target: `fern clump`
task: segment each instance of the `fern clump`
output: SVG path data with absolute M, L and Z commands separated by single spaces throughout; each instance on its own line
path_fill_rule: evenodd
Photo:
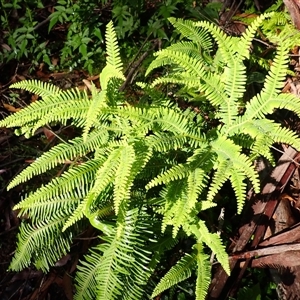
M 60 143 L 45 153 L 13 179 L 8 188 L 12 188 L 68 161 L 69 167 L 61 176 L 53 179 L 18 203 L 14 208 L 31 220 L 22 224 L 18 238 L 18 246 L 9 269 L 19 270 L 32 264 L 46 272 L 62 256 L 69 251 L 73 236 L 89 223 L 101 232 L 101 242 L 89 251 L 80 263 L 76 276 L 76 299 L 143 299 L 156 296 L 172 286 L 194 275 L 196 279 L 195 299 L 204 299 L 209 285 L 211 266 L 207 252 L 212 251 L 226 272 L 230 273 L 228 258 L 221 240 L 217 234 L 210 232 L 201 216 L 200 212 L 216 205 L 215 197 L 225 181 L 229 180 L 235 192 L 238 212 L 242 211 L 248 179 L 259 193 L 259 180 L 252 161 L 260 155 L 272 160 L 270 149 L 274 143 L 286 143 L 300 149 L 300 142 L 296 134 L 266 117 L 277 108 L 289 109 L 300 116 L 300 100 L 291 95 L 280 92 L 285 77 L 288 60 L 288 46 L 283 37 L 278 37 L 277 51 L 262 91 L 247 102 L 242 113 L 239 106 L 246 91 L 247 76 L 244 61 L 249 58 L 251 42 L 258 27 L 268 15 L 263 15 L 254 21 L 240 38 L 226 36 L 218 27 L 207 22 L 197 22 L 169 19 L 184 39 L 157 53 L 147 72 L 166 65 L 172 65 L 173 70 L 169 75 L 158 78 L 150 85 L 138 83 L 144 94 L 140 102 L 131 103 L 119 90 L 124 78 L 117 40 L 112 23 L 107 24 L 106 40 L 107 46 L 107 63 L 100 75 L 100 92 L 92 84 L 90 93 L 76 89 L 62 90 L 50 84 L 36 81 L 23 81 L 12 85 L 13 88 L 22 88 L 40 95 L 42 99 L 0 122 L 0 126 L 17 127 L 17 133 L 30 137 L 39 127 L 58 122 L 77 126 L 82 134 L 71 140 Z M 212 128 L 199 118 L 196 111 L 189 109 L 183 110 L 157 90 L 156 86 L 169 83 L 179 85 L 212 106 L 220 125 Z M 193 239 L 194 245 L 153 288 L 156 271 L 163 256 L 178 243 L 179 237 Z M 215 53 L 213 38 L 219 47 Z

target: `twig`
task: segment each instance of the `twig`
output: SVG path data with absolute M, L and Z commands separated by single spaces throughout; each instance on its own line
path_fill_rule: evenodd
M 271 148 L 282 154 L 286 154 L 286 152 L 279 149 L 273 146 L 271 146 Z M 288 157 L 291 161 L 292 162 L 296 164 L 298 166 L 300 166 L 300 164 L 291 157 L 289 155 Z
M 150 52 L 154 50 L 159 43 L 159 41 L 157 40 L 155 40 L 152 47 L 142 54 L 138 60 L 130 65 L 130 69 L 127 76 L 125 81 L 120 88 L 119 91 L 124 91 L 126 87 L 130 82 L 131 81 L 136 70 L 150 53 Z M 141 48 L 142 50 L 142 47 Z
M 229 257 L 232 259 L 236 259 L 234 260 L 243 259 L 247 259 L 252 258 L 256 256 L 264 256 L 269 255 L 276 254 L 289 251 L 299 251 L 300 249 L 300 243 L 292 243 L 294 244 L 275 245 L 277 246 L 267 247 L 263 248 L 245 252 L 238 254 L 234 254 Z
M 51 17 L 51 15 L 49 15 L 46 19 L 37 24 L 33 29 L 34 31 L 41 27 L 45 24 L 50 21 Z

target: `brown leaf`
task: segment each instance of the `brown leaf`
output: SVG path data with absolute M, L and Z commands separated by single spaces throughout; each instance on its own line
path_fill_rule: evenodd
M 10 112 L 16 112 L 20 111 L 20 108 L 15 108 L 14 106 L 4 103 L 3 105 L 5 109 L 6 109 Z

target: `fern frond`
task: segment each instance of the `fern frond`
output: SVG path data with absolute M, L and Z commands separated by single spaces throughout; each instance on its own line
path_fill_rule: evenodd
M 100 131 L 93 131 L 88 137 L 86 143 L 83 143 L 83 139 L 79 137 L 64 143 L 61 143 L 55 146 L 38 158 L 29 166 L 14 178 L 10 183 L 7 188 L 10 189 L 20 184 L 29 180 L 33 177 L 42 174 L 58 165 L 71 162 L 77 157 L 82 157 L 88 153 L 99 147 L 104 145 L 108 140 L 108 134 L 104 129 Z
M 10 265 L 9 269 L 15 271 L 19 271 L 28 266 L 32 260 L 38 261 L 38 267 L 44 271 L 48 271 L 51 266 L 70 250 L 70 245 L 72 236 L 71 231 L 61 234 L 60 231 L 66 218 L 58 217 L 60 218 L 55 218 L 45 221 L 41 221 L 33 225 L 22 223 L 20 227 L 20 231 L 18 235 L 18 246 L 12 261 Z
M 155 186 L 163 184 L 166 184 L 170 182 L 178 180 L 182 180 L 188 176 L 190 171 L 189 166 L 185 164 L 179 164 L 177 165 L 176 165 L 170 169 L 157 176 L 157 177 L 153 179 L 146 185 L 146 189 L 149 189 Z
M 75 278 L 76 280 L 76 293 L 74 297 L 75 300 L 88 300 L 97 298 L 97 280 L 96 280 L 98 272 L 102 262 L 102 256 L 100 252 L 95 249 L 90 250 L 89 254 L 85 255 L 84 260 L 81 260 L 77 267 L 78 271 Z
M 119 214 L 114 235 L 106 238 L 108 243 L 101 246 L 99 248 L 103 253 L 102 258 L 102 262 L 98 270 L 97 281 L 98 291 L 97 295 L 98 299 L 120 299 L 122 294 L 124 293 L 123 280 L 128 280 L 132 271 L 135 275 L 139 275 L 129 268 L 140 269 L 138 267 L 149 263 L 149 252 L 147 255 L 145 250 L 141 249 L 143 242 L 138 240 L 142 237 L 139 235 L 140 225 L 139 211 L 137 208 L 129 210 L 125 210 L 123 203 L 119 209 Z M 138 265 L 135 267 L 135 262 Z M 144 262 L 141 265 L 140 262 Z
M 131 185 L 133 184 L 131 176 L 130 177 L 132 171 L 132 167 L 136 158 L 135 153 L 133 146 L 129 145 L 128 146 L 124 146 L 120 154 L 119 161 L 120 161 L 117 169 L 116 170 L 114 188 L 114 206 L 116 214 L 117 214 L 122 201 L 127 201 L 130 197 L 130 193 Z
M 73 190 L 80 191 L 84 189 L 88 190 L 94 178 L 96 172 L 99 167 L 103 162 L 103 158 L 95 159 L 94 160 L 88 161 L 78 166 L 73 167 L 66 172 L 61 175 L 61 177 L 52 179 L 48 184 L 38 189 L 32 194 L 17 204 L 14 208 L 16 209 L 20 209 L 31 206 L 37 201 L 46 201 L 72 191 Z
M 194 22 L 190 20 L 176 19 L 172 17 L 168 19 L 171 23 L 185 38 L 189 39 L 195 43 L 196 43 L 208 53 L 211 51 L 213 45 L 210 37 L 206 31 L 200 28 L 195 27 L 195 23 Z
M 100 83 L 102 90 L 102 91 L 106 91 L 109 85 L 110 80 L 114 79 L 112 78 L 117 78 L 123 80 L 123 81 L 126 79 L 121 71 L 117 69 L 113 66 L 109 64 L 107 64 L 103 69 L 100 74 L 99 79 L 100 77 Z
M 85 143 L 87 142 L 88 134 L 90 130 L 95 124 L 97 120 L 102 107 L 106 106 L 105 99 L 105 93 L 103 90 L 102 92 L 96 93 L 93 96 L 92 101 L 87 112 L 86 117 L 86 121 L 83 130 L 83 140 Z M 95 87 L 92 88 L 95 89 Z
M 66 230 L 80 220 L 84 218 L 85 214 L 84 213 L 84 209 L 86 208 L 86 204 L 87 200 L 83 200 L 79 202 L 77 207 L 65 222 L 63 228 L 62 227 L 62 232 L 66 231 Z M 90 223 L 91 221 L 89 217 Z M 87 192 L 85 195 L 86 196 Z M 86 199 L 85 197 L 84 199 Z
M 10 88 L 22 89 L 38 95 L 42 97 L 42 98 L 51 97 L 51 98 L 56 95 L 57 95 L 62 92 L 63 92 L 63 90 L 56 86 L 48 82 L 46 82 L 35 80 L 24 80 L 19 82 L 18 82 L 11 85 Z
M 279 98 L 277 98 L 280 91 L 283 85 L 285 80 L 288 61 L 288 50 L 284 44 L 280 44 L 277 49 L 276 55 L 266 79 L 264 87 L 260 94 L 254 97 L 246 105 L 246 111 L 243 118 L 248 119 L 261 118 L 268 113 L 273 113 L 271 111 L 274 107 L 274 99 L 278 104 L 278 100 L 282 100 Z
M 242 35 L 238 43 L 238 48 L 237 46 L 239 57 L 238 55 L 238 60 L 247 59 L 248 59 L 250 55 L 250 51 L 249 51 L 251 44 L 252 41 L 256 33 L 258 28 L 260 27 L 264 20 L 269 18 L 273 16 L 275 14 L 271 12 L 272 13 L 265 13 L 256 18 Z
M 189 138 L 185 135 L 173 135 L 169 133 L 156 133 L 154 134 L 146 137 L 147 145 L 148 143 L 149 147 L 159 152 L 167 152 L 172 149 L 176 150 L 182 148 L 187 143 L 188 139 Z
M 186 181 L 180 180 L 182 181 L 174 181 L 165 188 L 161 194 L 163 201 L 164 199 L 165 205 L 161 210 L 162 215 L 163 213 L 162 230 L 163 233 L 168 225 L 173 226 L 172 232 L 172 236 L 175 238 L 179 230 L 185 223 L 189 223 L 191 217 L 190 213 L 193 208 L 195 203 L 190 202 L 187 198 L 186 190 L 187 186 Z
M 230 66 L 235 64 L 236 59 L 235 54 L 236 48 L 234 44 L 234 39 L 228 36 L 218 27 L 214 24 L 206 21 L 202 21 L 198 22 L 195 22 L 194 26 L 196 27 L 200 27 L 204 28 L 213 36 L 217 43 L 219 47 L 219 50 L 222 56 L 223 61 L 228 65 Z
M 218 139 L 212 142 L 211 145 L 215 150 L 218 155 L 218 158 L 220 162 L 226 161 L 231 162 L 233 168 L 239 170 L 245 174 L 251 181 L 255 190 L 255 191 L 259 191 L 259 186 L 260 188 L 258 176 L 253 167 L 251 162 L 247 156 L 240 153 L 242 152 L 240 147 L 236 145 L 230 140 L 222 136 L 219 136 Z
M 222 242 L 218 234 L 214 233 L 210 233 L 204 221 L 200 220 L 198 220 L 200 221 L 196 224 L 191 225 L 185 224 L 184 228 L 187 232 L 191 232 L 194 234 L 198 241 L 198 243 L 205 243 L 212 251 L 216 256 L 218 261 L 222 266 L 228 275 L 230 274 L 230 271 L 228 255 L 226 252 L 225 247 L 222 243 Z
M 151 298 L 155 297 L 162 292 L 179 283 L 180 282 L 184 281 L 192 275 L 192 271 L 196 268 L 197 262 L 197 257 L 195 253 L 191 255 L 187 253 L 167 272 L 167 273 L 160 281 L 154 290 L 151 296 Z
M 237 199 L 237 212 L 240 214 L 244 206 L 245 200 L 245 196 L 247 188 L 247 184 L 245 182 L 246 177 L 243 172 L 233 169 L 231 170 L 230 181 L 231 183 Z
M 207 185 L 208 177 L 203 169 L 197 168 L 191 172 L 190 173 L 187 180 L 187 200 L 188 212 L 192 211 L 195 207 L 197 202 L 198 197 L 206 185 Z
M 202 244 L 197 244 L 193 247 L 197 249 L 196 259 L 197 257 L 197 269 L 196 273 L 197 275 L 195 292 L 196 296 L 196 300 L 205 300 L 210 283 L 211 265 L 209 261 L 209 256 L 204 253 L 202 247 L 203 249 Z
M 205 76 L 205 70 L 201 63 L 198 59 L 191 57 L 188 54 L 180 52 L 173 50 L 164 49 L 157 52 L 156 55 L 160 58 L 168 57 L 168 59 L 172 61 L 174 65 L 175 64 L 181 67 L 182 68 L 192 76 L 194 76 L 197 78 L 201 78 Z M 147 74 L 156 67 L 155 63 L 151 63 L 149 67 L 148 66 Z M 158 84 L 156 80 L 152 83 L 153 87 Z
M 77 122 L 84 117 L 89 105 L 89 101 L 85 92 L 82 92 L 76 89 L 69 90 L 50 95 L 43 99 L 32 103 L 27 107 L 1 121 L 0 122 L 0 126 L 13 127 L 24 127 L 28 137 L 31 135 L 39 128 L 53 121 L 60 121 L 63 123 L 70 119 L 76 120 Z M 31 84 L 31 81 L 23 83 L 26 84 Z
M 222 161 L 218 163 L 216 173 L 214 174 L 212 182 L 209 188 L 209 191 L 207 197 L 208 200 L 211 201 L 215 198 L 214 197 L 218 192 L 227 179 L 230 177 L 230 173 L 232 170 L 232 162 L 229 160 L 222 160 Z
M 29 217 L 33 222 L 44 221 L 48 219 L 52 215 L 56 215 L 57 217 L 61 215 L 67 215 L 71 216 L 80 203 L 81 199 L 86 195 L 87 191 L 74 191 L 74 192 L 59 196 L 60 197 L 55 197 L 50 200 L 42 201 L 38 200 L 33 203 L 29 203 L 27 204 L 23 202 L 21 212 L 20 210 L 19 216 L 21 215 Z
M 120 50 L 118 46 L 118 43 L 116 33 L 112 21 L 111 21 L 107 24 L 106 28 L 106 32 L 105 36 L 106 40 L 106 45 L 107 57 L 106 59 L 108 64 L 109 64 L 119 71 L 122 71 L 122 62 L 120 56 Z
M 156 237 L 154 240 L 153 237 L 157 235 L 159 231 L 159 223 L 157 220 L 153 220 L 153 216 L 147 214 L 144 206 L 139 213 L 139 217 L 136 224 L 136 241 L 134 247 L 133 256 L 135 259 L 134 264 L 130 270 L 129 269 L 130 274 L 125 277 L 124 281 L 127 287 L 122 295 L 122 300 L 131 300 L 135 299 L 138 300 L 150 297 L 149 296 L 150 289 L 149 288 L 149 281 L 159 260 L 159 256 L 162 253 L 153 253 L 153 246 L 157 245 L 159 242 Z M 147 231 L 144 230 L 147 228 Z

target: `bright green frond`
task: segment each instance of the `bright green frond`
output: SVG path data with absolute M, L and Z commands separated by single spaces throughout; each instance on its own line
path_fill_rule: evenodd
M 122 72 L 113 66 L 109 64 L 104 67 L 104 68 L 101 72 L 99 78 L 100 76 L 100 83 L 102 91 L 106 91 L 108 87 L 110 80 L 114 78 L 118 78 L 122 80 L 125 80 L 125 78 Z
M 197 260 L 197 268 L 196 272 L 197 276 L 196 283 L 196 287 L 195 292 L 196 296 L 196 300 L 205 300 L 210 283 L 209 277 L 210 279 L 211 275 L 211 265 L 209 260 L 209 256 L 204 253 L 202 247 L 203 249 L 202 244 L 197 244 L 194 246 L 197 250 L 196 258 Z
M 158 78 L 153 82 L 153 87 L 162 84 L 172 84 L 183 85 L 187 87 L 188 88 L 195 88 L 199 89 L 200 85 L 200 82 L 198 78 L 194 76 L 191 75 L 182 77 L 183 73 L 184 72 L 180 72 L 180 76 L 175 76 L 175 75 Z
M 189 76 L 195 76 L 198 78 L 203 78 L 205 74 L 205 70 L 203 66 L 199 60 L 195 58 L 189 56 L 188 54 L 176 51 L 173 50 L 173 51 L 166 49 L 159 51 L 155 54 L 160 58 L 166 57 L 173 62 L 173 64 L 177 65 L 183 69 L 191 75 Z M 154 68 L 152 64 L 150 64 L 150 65 L 147 72 L 148 73 Z M 153 88 L 156 84 L 157 86 L 156 80 L 152 83 Z
M 230 270 L 229 263 L 228 254 L 226 253 L 225 246 L 223 245 L 221 240 L 217 233 L 210 233 L 206 225 L 205 226 L 205 222 L 200 220 L 197 225 L 192 225 L 190 226 L 186 225 L 190 231 L 194 234 L 198 241 L 198 243 L 205 243 L 212 251 L 216 256 L 218 261 L 222 266 L 228 275 L 230 274 Z
M 228 178 L 230 177 L 230 173 L 232 170 L 232 162 L 229 160 L 222 160 L 222 161 L 218 163 L 216 172 L 215 173 L 211 184 L 209 188 L 209 191 L 207 197 L 208 200 L 211 201 L 213 200 L 215 196 Z
M 35 80 L 25 80 L 13 84 L 9 87 L 12 88 L 23 89 L 27 91 L 31 92 L 40 96 L 43 98 L 50 97 L 54 97 L 52 96 L 57 95 L 63 91 L 58 87 L 48 82 L 46 82 Z
M 190 223 L 189 219 L 190 215 L 189 215 L 195 203 L 191 203 L 187 198 L 186 185 L 186 181 L 180 180 L 182 181 L 176 181 L 169 184 L 161 194 L 163 199 L 165 203 L 165 207 L 163 208 L 161 212 L 163 214 L 162 229 L 163 233 L 168 225 L 173 226 L 172 234 L 174 238 L 175 238 L 179 230 L 185 223 Z
M 205 79 L 205 83 L 200 86 L 202 91 L 206 93 L 205 94 L 207 98 L 213 106 L 219 108 L 219 106 L 223 107 L 227 107 L 228 103 L 229 103 L 229 99 L 226 93 L 224 93 L 225 87 L 224 82 L 222 82 L 220 76 L 216 74 L 212 73 L 208 74 L 207 74 Z M 235 108 L 233 111 L 237 110 Z
M 190 171 L 189 166 L 185 164 L 179 164 L 181 165 L 176 165 L 170 169 L 159 175 L 148 183 L 145 189 L 149 189 L 155 186 L 163 184 L 166 184 L 170 182 L 178 180 L 182 180 L 188 176 Z
M 231 140 L 227 139 L 223 136 L 219 136 L 218 139 L 211 143 L 212 146 L 218 155 L 218 159 L 220 164 L 221 163 L 227 164 L 232 167 L 227 170 L 224 169 L 224 176 L 230 175 L 231 170 L 234 169 L 240 170 L 242 172 L 250 179 L 253 185 L 254 190 L 258 192 L 260 187 L 259 182 L 258 175 L 255 171 L 252 163 L 249 158 L 245 154 L 241 154 L 242 150 L 240 146 L 234 144 Z
M 186 253 L 168 272 L 160 281 L 154 290 L 151 296 L 151 299 L 167 289 L 189 278 L 196 267 L 197 263 L 197 257 L 195 253 L 194 252 L 191 256 L 190 254 Z
M 33 203 L 30 203 L 26 205 L 23 202 L 22 208 L 19 214 L 25 216 L 29 217 L 34 222 L 43 221 L 49 219 L 49 216 L 54 215 L 58 216 L 62 214 L 66 216 L 72 216 L 74 212 L 78 206 L 82 198 L 86 195 L 87 191 L 79 191 L 78 194 L 75 190 L 74 192 L 59 196 L 60 197 L 55 197 L 49 200 L 43 201 L 38 200 Z
M 96 148 L 102 146 L 107 142 L 108 136 L 106 131 L 102 130 L 103 131 L 93 131 L 88 137 L 86 143 L 83 143 L 83 139 L 79 137 L 64 143 L 61 143 L 55 146 L 38 158 L 29 166 L 14 178 L 8 186 L 8 190 L 12 188 L 23 182 L 27 181 L 33 177 L 41 174 L 61 164 L 76 164 L 76 158 L 82 157 Z
M 93 98 L 86 115 L 86 120 L 85 125 L 83 129 L 83 140 L 86 144 L 88 138 L 88 134 L 92 127 L 94 127 L 97 120 L 102 107 L 106 107 L 105 98 L 105 92 L 103 91 L 101 92 L 96 94 Z
M 116 214 L 118 213 L 121 202 L 130 199 L 130 190 L 133 183 L 131 177 L 132 167 L 136 158 L 135 157 L 135 152 L 133 146 L 128 145 L 123 147 L 122 147 L 119 159 L 119 164 L 115 174 L 114 193 L 114 206 Z
M 120 51 L 115 30 L 113 26 L 113 22 L 111 21 L 107 24 L 106 28 L 106 32 L 105 36 L 106 40 L 106 44 L 107 58 L 106 56 L 107 63 L 114 67 L 117 70 L 122 71 L 122 62 L 120 56 Z
M 79 202 L 77 207 L 76 208 L 73 212 L 65 222 L 63 228 L 62 227 L 62 232 L 66 231 L 67 229 L 80 220 L 84 218 L 85 214 L 84 215 L 84 210 L 86 206 L 86 201 L 87 203 L 86 197 L 85 200 L 83 200 Z M 86 192 L 84 196 L 86 196 L 87 193 Z
M 191 171 L 188 177 L 187 182 L 187 200 L 188 212 L 192 211 L 194 209 L 197 202 L 198 197 L 207 184 L 208 182 L 207 183 L 208 176 L 207 176 L 205 171 L 199 168 L 194 169 L 196 170 Z
M 98 248 L 103 252 L 102 261 L 98 270 L 97 279 L 98 286 L 97 299 L 122 299 L 122 294 L 124 294 L 124 282 L 130 279 L 130 274 L 138 275 L 134 270 L 138 271 L 140 266 L 149 264 L 149 255 L 142 246 L 143 242 L 139 233 L 142 217 L 140 220 L 139 213 L 145 214 L 136 208 L 134 209 L 125 211 L 123 204 L 120 209 L 115 231 L 114 235 L 106 238 L 107 243 Z M 139 276 L 135 278 L 139 281 Z M 138 294 L 141 291 L 137 290 Z
M 32 194 L 17 204 L 14 208 L 17 209 L 21 209 L 28 206 L 33 204 L 37 201 L 46 201 L 56 197 L 58 197 L 74 190 L 76 191 L 80 191 L 83 189 L 87 190 L 93 181 L 95 174 L 102 163 L 104 158 L 88 161 L 82 164 L 74 167 L 70 169 L 59 177 L 52 180 L 46 185 L 38 189 Z
M 76 293 L 74 297 L 75 300 L 87 300 L 96 299 L 97 293 L 97 282 L 96 278 L 97 278 L 98 271 L 102 262 L 101 257 L 103 256 L 95 249 L 90 251 L 90 253 L 83 258 L 85 259 L 81 261 L 77 267 L 78 270 L 76 274 Z
M 78 89 L 74 89 L 66 91 L 43 98 L 43 100 L 35 101 L 25 108 L 1 121 L 0 122 L 0 126 L 13 127 L 19 127 L 29 125 L 30 131 L 33 134 L 35 130 L 53 121 L 59 121 L 63 122 L 70 119 L 79 119 L 84 116 L 89 106 L 89 101 L 85 93 L 80 92 Z
M 243 172 L 233 169 L 231 172 L 230 178 L 229 178 L 235 193 L 237 202 L 237 212 L 240 213 L 241 213 L 242 210 L 244 205 L 246 194 L 247 189 L 247 185 L 245 181 L 246 177 Z
M 93 204 L 95 200 L 99 195 L 108 185 L 114 181 L 116 174 L 116 172 L 120 164 L 120 158 L 122 154 L 122 147 L 111 150 L 106 160 L 100 168 L 95 172 L 97 172 L 93 183 L 93 186 L 86 197 L 85 202 L 85 207 L 84 211 L 85 215 L 89 218 L 91 212 L 89 211 L 93 208 Z
M 248 59 L 250 55 L 250 47 L 253 39 L 257 31 L 257 30 L 261 25 L 265 19 L 269 18 L 274 14 L 272 13 L 264 13 L 266 14 L 262 14 L 254 20 L 251 24 L 242 35 L 239 41 L 238 46 L 238 50 L 239 56 L 238 60 L 241 60 L 246 58 Z
M 58 218 L 53 218 L 46 221 L 41 221 L 33 225 L 21 223 L 20 232 L 18 235 L 18 246 L 9 268 L 14 271 L 19 271 L 28 266 L 32 260 L 38 263 L 38 267 L 44 271 L 48 271 L 50 267 L 64 255 L 66 255 L 70 248 L 71 239 L 72 237 L 71 232 L 67 232 L 63 234 L 59 233 L 66 218 L 60 217 Z
M 233 65 L 236 59 L 235 54 L 235 50 L 236 48 L 234 44 L 233 40 L 234 39 L 229 36 L 226 35 L 219 27 L 212 23 L 210 23 L 206 21 L 195 22 L 195 26 L 204 28 L 213 36 L 217 43 L 219 47 L 219 50 L 222 56 L 223 61 L 225 62 L 229 65 Z
M 147 144 L 156 151 L 163 152 L 167 152 L 172 149 L 176 150 L 181 148 L 187 143 L 188 139 L 186 135 L 173 135 L 169 133 L 156 133 L 147 137 L 146 138 Z

